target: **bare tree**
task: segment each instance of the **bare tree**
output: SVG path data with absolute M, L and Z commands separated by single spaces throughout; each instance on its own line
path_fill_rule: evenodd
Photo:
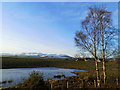
M 83 50 L 78 50 L 80 51 L 76 54 L 75 55 L 76 58 L 80 58 L 84 59 L 90 55 L 86 54 L 88 53 L 84 51 L 83 53 Z
M 107 9 L 103 7 L 99 8 L 96 7 L 92 8 L 93 7 L 89 8 L 89 12 L 87 16 L 83 22 L 81 23 L 82 25 L 82 30 L 76 32 L 75 40 L 76 46 L 77 46 L 82 50 L 84 51 L 82 52 L 86 52 L 86 51 L 90 53 L 90 54 L 94 56 L 96 65 L 97 81 L 98 88 L 100 86 L 99 73 L 98 64 L 97 60 L 98 58 L 102 58 L 103 60 L 103 66 L 104 82 L 105 85 L 106 81 L 106 71 L 105 58 L 107 58 L 111 56 L 115 53 L 117 52 L 117 48 L 115 47 L 118 45 L 114 43 L 116 43 L 115 40 L 114 36 L 118 35 L 117 34 L 116 29 L 113 27 L 111 17 L 112 13 L 106 10 Z
M 100 37 L 100 30 L 98 28 L 99 25 L 98 24 L 99 20 L 98 22 L 97 16 L 98 18 L 97 13 L 97 8 L 89 8 L 89 12 L 87 16 L 83 22 L 81 23 L 82 25 L 82 30 L 76 32 L 75 40 L 76 46 L 77 46 L 82 50 L 88 52 L 93 56 L 94 56 L 95 60 L 96 67 L 97 81 L 97 87 L 100 87 L 100 83 L 99 72 L 97 59 L 98 59 L 97 55 L 98 49 L 100 45 L 101 38 Z
M 97 8 L 97 7 L 92 8 L 92 7 L 89 8 L 89 12 L 87 16 L 83 22 L 81 23 L 82 25 L 82 30 L 76 32 L 75 40 L 76 46 L 78 46 L 81 50 L 89 52 L 90 54 L 94 56 L 96 65 L 97 81 L 98 88 L 100 86 L 99 73 L 98 64 L 97 60 L 98 58 L 102 58 L 103 60 L 103 67 L 104 81 L 104 85 L 106 82 L 106 71 L 105 58 L 107 58 L 111 56 L 113 56 L 114 53 L 117 52 L 117 47 L 116 49 L 117 44 L 115 44 L 116 42 L 114 36 L 118 35 L 117 34 L 117 30 L 113 27 L 111 17 L 112 13 L 106 10 L 106 8 L 102 7 Z
M 75 54 L 74 57 L 77 58 L 81 58 L 81 55 L 79 54 Z
M 106 71 L 105 58 L 107 58 L 111 56 L 115 53 L 117 49 L 116 50 L 116 45 L 113 40 L 114 39 L 115 40 L 114 36 L 116 36 L 117 35 L 116 30 L 113 26 L 112 23 L 112 19 L 111 18 L 112 12 L 107 11 L 106 8 L 102 8 L 104 7 L 100 8 L 99 7 L 97 14 L 98 18 L 97 18 L 99 22 L 98 21 L 99 29 L 101 34 L 100 34 L 102 39 L 101 43 L 102 47 L 101 51 L 100 49 L 102 55 L 103 63 L 103 67 L 104 81 L 104 85 L 106 82 Z

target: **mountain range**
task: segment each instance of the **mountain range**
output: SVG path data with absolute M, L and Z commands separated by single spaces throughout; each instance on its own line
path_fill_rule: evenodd
M 18 54 L 14 55 L 16 54 L 3 53 L 2 56 L 13 56 L 26 57 L 35 57 L 48 58 L 71 58 L 73 57 L 63 54 L 58 54 L 60 55 L 54 54 L 46 54 L 33 52 L 28 52 L 30 53 L 24 53 Z

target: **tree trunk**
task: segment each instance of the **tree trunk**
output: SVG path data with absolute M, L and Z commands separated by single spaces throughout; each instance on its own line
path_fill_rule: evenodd
M 100 83 L 99 74 L 98 64 L 96 54 L 96 44 L 95 43 L 96 39 L 95 41 L 96 35 L 96 31 L 94 29 L 94 54 L 96 67 L 97 80 L 97 87 L 100 87 Z
M 95 59 L 96 67 L 97 80 L 97 87 L 100 87 L 100 83 L 99 72 L 97 59 Z
M 103 26 L 102 28 L 102 46 L 103 58 L 103 69 L 104 81 L 104 86 L 106 83 L 106 71 L 105 58 L 105 54 L 104 43 L 104 39 L 103 30 Z

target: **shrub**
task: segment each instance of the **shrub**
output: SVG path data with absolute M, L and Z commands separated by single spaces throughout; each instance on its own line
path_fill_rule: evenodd
M 30 73 L 29 74 L 29 78 L 24 80 L 24 82 L 23 83 L 19 83 L 17 86 L 17 88 L 33 88 L 31 89 L 36 88 L 48 88 L 47 85 L 46 85 L 44 80 L 43 79 L 43 74 L 38 71 L 34 71 Z

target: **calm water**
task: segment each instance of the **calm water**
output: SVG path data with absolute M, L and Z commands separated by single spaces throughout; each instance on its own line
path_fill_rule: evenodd
M 23 80 L 23 78 L 28 78 L 29 76 L 29 72 L 30 74 L 33 70 L 38 71 L 39 71 L 44 74 L 43 75 L 44 80 L 46 80 L 50 78 L 56 79 L 54 77 L 54 75 L 60 74 L 64 74 L 66 77 L 73 76 L 77 76 L 74 74 L 70 72 L 77 72 L 78 71 L 83 72 L 87 72 L 83 70 L 70 69 L 58 68 L 53 67 L 49 67 L 47 68 L 24 68 L 10 69 L 0 69 L 0 77 L 2 77 L 2 79 L 0 79 L 0 82 L 4 80 L 8 80 L 6 81 L 10 80 L 14 80 L 13 81 L 12 83 L 8 83 L 8 82 L 4 84 L 2 84 L 2 87 L 7 87 L 12 85 L 16 85 L 18 82 L 22 82 Z M 0 85 L 1 87 L 1 83 Z

